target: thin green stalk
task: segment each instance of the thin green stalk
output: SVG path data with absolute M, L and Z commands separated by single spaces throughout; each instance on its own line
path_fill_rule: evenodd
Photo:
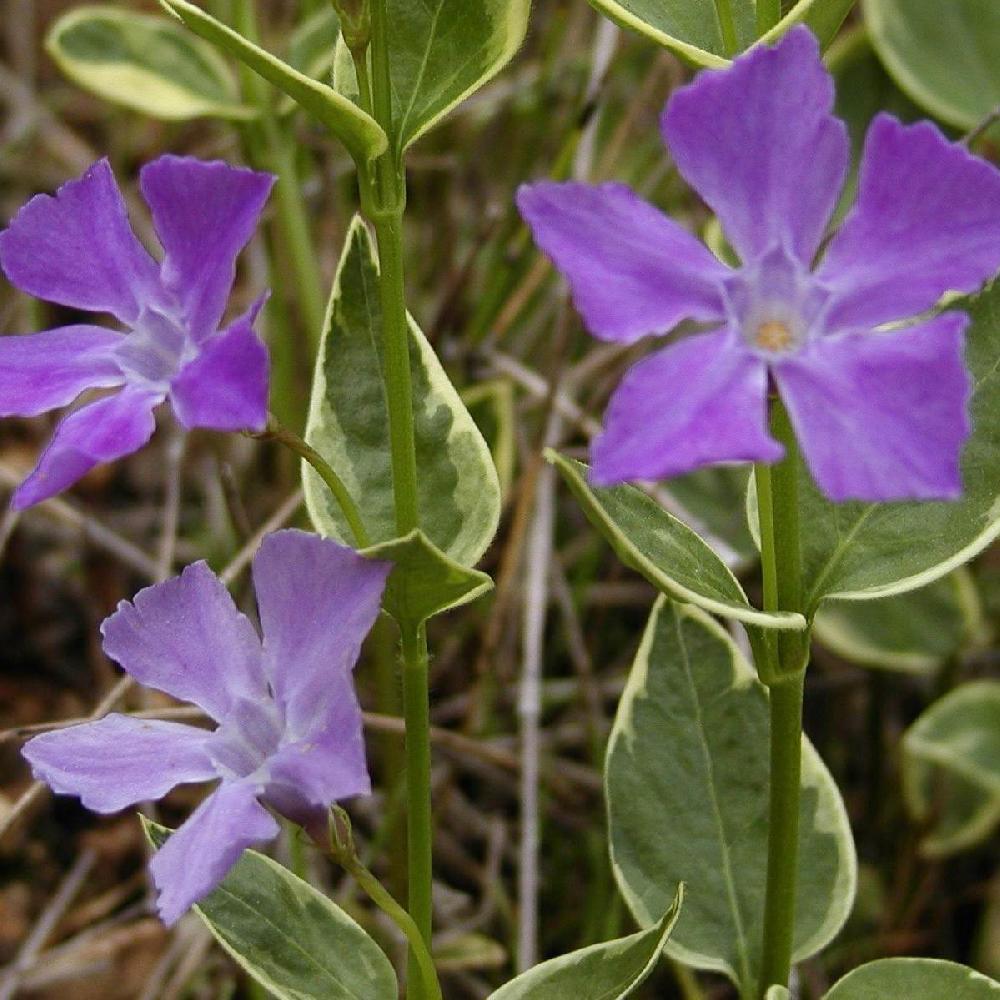
M 371 543 L 358 509 L 344 483 L 322 456 L 297 434 L 279 423 L 272 414 L 266 430 L 250 436 L 263 440 L 272 440 L 287 448 L 310 464 L 331 491 L 341 510 L 359 548 L 367 548 Z
M 244 71 L 242 77 L 245 91 L 259 114 L 253 125 L 257 137 L 251 145 L 256 151 L 255 166 L 271 169 L 279 177 L 275 190 L 278 226 L 289 257 L 302 318 L 307 327 L 311 343 L 315 346 L 321 337 L 326 311 L 322 277 L 312 239 L 309 222 L 296 162 L 296 149 L 291 137 L 275 116 L 268 84 L 251 71 Z M 259 33 L 253 0 L 235 0 L 233 11 L 234 27 L 251 42 L 259 43 Z
M 369 869 L 359 860 L 352 844 L 342 847 L 335 844 L 331 848 L 331 857 L 350 874 L 374 903 L 390 918 L 405 935 L 410 945 L 410 950 L 420 974 L 427 1000 L 442 1000 L 442 993 L 431 953 L 413 917 L 402 907 Z
M 264 122 L 271 153 L 272 168 L 279 179 L 275 189 L 277 197 L 277 217 L 289 257 L 302 318 L 307 328 L 309 343 L 315 349 L 322 337 L 326 311 L 326 303 L 323 290 L 323 279 L 313 240 L 296 160 L 296 151 L 285 129 L 271 117 Z
M 794 937 L 799 844 L 799 808 L 801 772 L 802 710 L 808 634 L 782 631 L 776 641 L 765 642 L 767 663 L 759 663 L 760 675 L 770 688 L 770 789 L 767 873 L 760 994 L 773 984 L 788 986 Z M 802 611 L 802 579 L 798 503 L 799 452 L 787 414 L 780 399 L 772 402 L 771 431 L 785 447 L 785 458 L 773 468 L 757 467 L 765 610 Z
M 735 23 L 732 5 L 732 0 L 715 0 L 716 11 L 722 38 L 724 53 L 728 56 L 734 56 L 738 47 Z M 760 8 L 760 4 L 764 0 L 758 0 L 758 13 Z
M 407 770 L 407 802 L 409 910 L 425 942 L 430 943 L 432 926 L 432 823 L 430 789 L 431 765 L 427 642 L 424 625 L 413 627 L 403 624 L 401 628 L 402 645 L 404 706 L 406 726 L 405 747 Z
M 781 0 L 757 0 L 756 7 L 756 20 L 758 37 L 762 36 L 779 22 L 781 18 Z

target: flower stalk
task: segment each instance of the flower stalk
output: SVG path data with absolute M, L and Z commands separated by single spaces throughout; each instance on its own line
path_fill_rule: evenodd
M 424 986 L 424 995 L 430 1000 L 442 1000 L 442 993 L 430 950 L 413 918 L 395 899 L 372 872 L 361 862 L 354 847 L 352 831 L 349 817 L 343 809 L 335 806 L 331 812 L 329 852 L 331 859 L 351 875 L 376 906 L 390 918 L 407 938 Z
M 736 54 L 738 46 L 732 4 L 732 0 L 716 0 L 716 11 L 725 54 L 730 57 Z
M 275 441 L 305 460 L 317 473 L 331 491 L 341 510 L 354 538 L 357 548 L 367 548 L 371 543 L 358 509 L 345 484 L 325 459 L 301 437 L 280 423 L 274 415 L 270 413 L 266 430 L 262 432 L 249 435 L 257 439 Z
M 763 997 L 770 985 L 788 985 L 793 951 L 799 850 L 799 807 L 801 776 L 802 713 L 805 671 L 808 655 L 808 633 L 780 632 L 776 639 L 769 635 L 756 646 L 759 674 L 770 689 L 770 786 L 767 871 L 760 992 Z M 795 436 L 780 397 L 771 400 L 771 433 L 785 447 L 785 459 L 773 466 L 756 466 L 765 610 L 802 611 L 802 579 L 799 522 L 798 481 L 801 461 Z

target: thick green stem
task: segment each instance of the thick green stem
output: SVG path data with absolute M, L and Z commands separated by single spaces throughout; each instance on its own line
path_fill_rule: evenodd
M 405 748 L 407 767 L 407 801 L 409 910 L 425 942 L 430 945 L 432 925 L 432 822 L 430 789 L 431 767 L 428 668 L 428 654 L 424 625 L 414 627 L 404 623 L 401 627 L 402 647 L 404 703 L 406 727 Z
M 808 633 L 780 631 L 775 639 L 768 636 L 762 646 L 765 661 L 758 664 L 760 675 L 770 688 L 770 789 L 767 875 L 760 991 L 762 997 L 770 985 L 788 985 L 793 950 L 798 870 L 803 690 L 808 650 Z M 773 436 L 785 446 L 785 459 L 771 468 L 760 466 L 756 469 L 764 587 L 765 610 L 803 611 L 798 496 L 798 480 L 801 461 L 794 435 L 783 404 L 776 398 L 772 403 L 771 428 Z
M 373 0 L 371 8 L 371 41 L 370 50 L 371 103 L 375 117 L 390 138 L 390 149 L 376 162 L 374 184 L 367 170 L 359 172 L 363 204 L 375 227 L 379 254 L 384 370 L 397 534 L 404 535 L 419 527 L 416 456 L 410 359 L 409 321 L 405 301 L 402 228 L 406 197 L 406 183 L 401 151 L 393 136 L 388 14 L 386 0 Z M 426 945 L 430 945 L 432 926 L 432 817 L 431 813 L 428 658 L 425 626 L 404 621 L 400 623 L 406 736 L 409 911 Z M 433 995 L 425 976 L 411 977 L 412 1000 L 426 1000 Z M 409 968 L 419 968 L 419 955 L 411 947 Z M 362 71 L 361 60 L 355 56 L 355 66 Z
M 408 322 L 405 303 L 402 243 L 402 214 L 399 210 L 376 214 L 375 225 L 380 261 L 380 291 L 383 327 L 384 364 L 397 533 L 402 536 L 419 526 L 417 490 L 417 468 L 415 446 Z
M 732 4 L 732 0 L 715 0 L 716 11 L 725 55 L 732 56 L 736 53 L 738 45 Z M 758 0 L 758 5 L 762 1 Z
M 756 21 L 758 38 L 763 35 L 777 24 L 781 18 L 781 0 L 757 0 L 756 9 Z
M 367 548 L 371 543 L 358 509 L 344 483 L 322 456 L 297 434 L 280 424 L 272 414 L 265 431 L 250 436 L 263 440 L 272 440 L 284 446 L 303 459 L 314 469 L 331 491 L 340 508 L 354 537 L 355 544 L 360 548 Z

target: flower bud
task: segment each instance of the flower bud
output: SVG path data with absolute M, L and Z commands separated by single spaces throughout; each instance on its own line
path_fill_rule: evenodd
M 370 0 L 331 0 L 340 21 L 342 34 L 345 42 L 351 51 L 364 50 L 368 46 L 371 35 Z

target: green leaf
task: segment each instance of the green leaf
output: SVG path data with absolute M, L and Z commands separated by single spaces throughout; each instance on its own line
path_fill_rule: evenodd
M 808 614 L 812 614 L 823 599 L 831 597 L 870 600 L 921 588 L 969 561 L 1000 535 L 1000 281 L 977 297 L 956 303 L 970 312 L 972 319 L 966 342 L 966 359 L 975 388 L 971 404 L 973 432 L 963 451 L 964 496 L 958 502 L 869 504 L 861 503 L 832 504 L 819 493 L 807 472 L 803 471 L 801 521 L 809 529 L 803 533 L 803 566 Z
M 1000 821 L 1000 681 L 985 680 L 963 684 L 935 703 L 920 716 L 903 737 L 902 772 L 904 797 L 910 812 L 918 822 L 933 824 L 921 844 L 924 855 L 942 857 L 976 845 L 989 838 Z
M 742 499 L 745 495 L 750 469 L 746 466 L 719 466 L 701 469 L 689 474 L 671 479 L 664 488 L 681 509 L 676 510 L 677 516 L 697 532 L 704 535 L 715 552 L 730 566 L 742 566 L 756 561 L 757 555 L 755 544 L 749 532 L 742 508 Z
M 590 0 L 592 6 L 623 27 L 637 31 L 658 44 L 669 49 L 698 66 L 717 67 L 728 64 L 717 9 L 717 0 Z M 830 43 L 856 0 L 798 0 L 775 27 L 763 37 L 766 42 L 774 41 L 795 24 L 803 22 L 809 25 L 824 46 Z M 744 51 L 756 41 L 756 7 L 753 0 L 732 0 L 732 4 L 739 52 Z
M 378 946 L 352 918 L 317 890 L 269 858 L 248 849 L 218 888 L 194 908 L 227 953 L 251 976 L 280 1000 L 384 1000 L 398 995 L 398 985 L 392 965 Z M 145 833 L 155 847 L 161 846 L 171 834 L 169 830 L 142 818 Z
M 288 45 L 287 62 L 292 68 L 313 79 L 325 84 L 332 81 L 336 47 L 340 38 L 339 19 L 331 5 L 321 8 L 307 18 L 293 31 Z M 277 105 L 279 115 L 289 115 L 295 111 L 297 104 L 289 95 L 283 93 Z M 343 95 L 357 103 L 349 93 Z
M 351 495 L 359 501 L 360 514 L 373 545 L 397 540 L 387 413 L 382 376 L 382 320 L 378 284 L 378 267 L 371 238 L 362 220 L 356 217 L 351 226 L 333 288 L 316 368 L 306 438 L 340 476 Z M 422 536 L 398 540 L 414 573 L 413 588 L 418 577 L 430 584 L 433 567 L 452 566 L 440 584 L 449 593 L 471 587 L 473 596 L 483 592 L 488 577 L 464 572 L 459 585 L 458 570 L 474 567 L 492 540 L 498 524 L 501 504 L 499 481 L 487 445 L 423 334 L 411 319 L 410 342 Z M 340 509 L 318 476 L 306 465 L 303 472 L 307 508 L 319 533 L 352 542 Z M 412 589 L 398 599 L 408 606 L 417 607 Z M 423 604 L 436 606 L 440 596 Z
M 922 1000 L 1000 1000 L 1000 984 L 968 967 L 944 960 L 921 958 L 893 958 L 878 960 L 859 967 L 840 979 L 825 996 L 824 1000 Z
M 455 562 L 433 544 L 422 531 L 414 531 L 407 536 L 387 541 L 363 550 L 366 556 L 388 560 L 395 563 L 386 592 L 384 603 L 386 609 L 397 621 L 417 625 L 435 615 L 471 602 L 491 590 L 494 584 L 488 575 Z
M 994 110 L 1000 100 L 1000 70 L 995 43 L 1000 34 L 1000 7 L 992 0 L 897 0 L 863 0 L 863 10 L 872 42 L 888 71 L 905 93 L 940 120 L 963 130 L 971 129 Z
M 79 6 L 57 19 L 46 36 L 45 49 L 64 73 L 77 84 L 104 99 L 162 120 L 184 120 L 207 116 L 237 120 L 253 118 L 255 111 L 240 104 L 237 84 L 227 65 L 212 48 L 169 19 L 103 6 Z
M 815 634 L 822 644 L 844 658 L 861 665 L 914 674 L 932 673 L 983 631 L 982 610 L 974 584 L 967 570 L 961 569 L 918 590 L 873 601 L 826 601 L 818 611 L 814 622 Z
M 606 489 L 592 489 L 585 480 L 587 468 L 581 463 L 566 459 L 550 449 L 545 456 L 558 469 L 581 505 L 588 519 L 606 539 L 624 563 L 641 574 L 662 592 L 678 600 L 690 602 L 714 613 L 750 624 L 779 629 L 803 629 L 806 623 L 800 615 L 784 612 L 767 613 L 754 609 L 736 578 L 705 541 L 678 519 L 667 512 L 651 497 L 631 485 Z
M 490 1000 L 566 1000 L 571 997 L 575 1000 L 624 1000 L 654 969 L 677 921 L 684 896 L 683 885 L 679 885 L 673 903 L 660 919 L 645 930 L 618 940 L 594 945 L 543 963 L 516 978 L 491 995 Z
M 620 704 L 609 742 L 605 771 L 612 865 L 622 893 L 640 925 L 648 927 L 667 904 L 677 883 L 687 884 L 687 902 L 666 949 L 668 955 L 688 965 L 726 973 L 747 996 L 755 995 L 761 960 L 760 916 L 763 909 L 766 882 L 769 732 L 768 693 L 723 628 L 697 607 L 674 604 L 661 596 L 654 607 Z M 797 961 L 817 952 L 836 936 L 851 909 L 856 887 L 856 858 L 847 815 L 835 784 L 810 743 L 803 738 L 801 833 L 795 952 Z
M 526 34 L 530 4 L 528 0 L 387 0 L 387 19 L 391 27 L 389 39 L 393 100 L 393 133 L 399 149 L 404 150 L 437 124 L 449 112 L 499 72 L 518 50 Z
M 163 7 L 182 21 L 193 31 L 221 50 L 233 56 L 290 97 L 342 141 L 357 162 L 366 162 L 378 156 L 388 148 L 387 137 L 375 120 L 334 89 L 309 77 L 246 39 L 187 0 L 158 0 Z
M 765 1000 L 790 1000 L 790 994 L 787 988 L 779 985 L 774 985 L 770 987 L 765 995 Z
M 474 385 L 462 391 L 461 397 L 488 442 L 501 487 L 501 495 L 506 496 L 512 487 L 515 473 L 516 455 L 516 417 L 513 384 L 505 379 L 495 379 Z

